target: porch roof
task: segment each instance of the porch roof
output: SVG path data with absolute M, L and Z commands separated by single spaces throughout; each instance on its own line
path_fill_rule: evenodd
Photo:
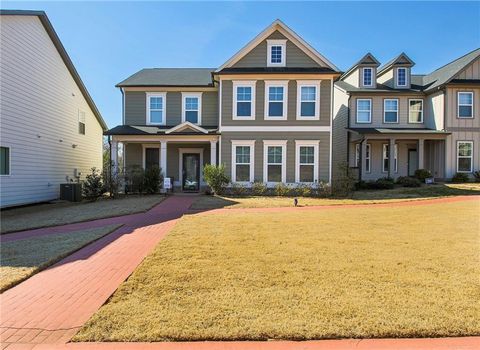
M 347 128 L 348 130 L 356 132 L 362 134 L 422 134 L 420 135 L 431 134 L 448 135 L 452 133 L 445 131 L 441 130 L 437 130 L 422 128 Z
M 165 135 L 167 131 L 171 130 L 175 126 L 163 126 L 141 125 L 119 125 L 105 132 L 104 135 Z M 171 132 L 170 135 L 205 135 L 205 133 L 191 129 L 188 129 L 188 131 Z M 218 126 L 203 126 L 201 127 L 207 131 L 209 135 L 214 135 L 218 134 Z

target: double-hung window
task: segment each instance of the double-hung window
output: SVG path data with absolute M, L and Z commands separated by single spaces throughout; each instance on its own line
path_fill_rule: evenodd
M 357 99 L 356 101 L 357 105 L 356 116 L 356 122 L 359 123 L 371 123 L 371 115 L 372 111 L 371 110 L 372 100 L 370 99 Z
M 389 171 L 389 167 L 390 149 L 389 144 L 383 144 L 383 154 L 382 161 L 383 169 L 382 167 L 383 172 L 387 172 Z M 394 172 L 397 172 L 397 161 L 398 155 L 397 157 L 398 152 L 398 148 L 397 144 L 395 144 L 394 149 Z
M 457 108 L 457 112 L 458 118 L 473 118 L 473 92 L 458 92 L 457 95 L 457 104 L 458 104 Z
M 372 86 L 373 84 L 373 68 L 369 67 L 365 67 L 364 69 L 363 67 L 363 86 L 368 87 Z
M 243 140 L 239 141 L 232 141 L 232 182 L 254 182 L 254 147 L 255 141 L 248 141 Z
M 269 120 L 287 120 L 287 97 L 288 81 L 265 81 L 265 115 L 264 119 Z
M 423 100 L 421 99 L 410 99 L 409 102 L 409 123 L 423 123 Z
M 457 141 L 457 172 L 473 172 L 473 141 Z
M 201 109 L 202 111 L 201 101 L 202 93 L 182 93 L 182 122 L 189 122 L 193 124 L 201 125 Z
M 1 146 L 0 149 L 0 175 L 6 176 L 10 175 L 10 148 Z
M 397 68 L 397 86 L 402 87 L 406 87 L 407 85 L 407 68 L 401 67 L 399 68 Z
M 320 81 L 297 81 L 297 120 L 319 120 L 319 103 Z
M 147 93 L 147 124 L 158 125 L 165 125 L 166 93 Z
M 286 182 L 286 149 L 287 141 L 276 141 L 264 140 L 264 182 L 269 183 L 273 183 Z
M 295 141 L 296 151 L 296 161 L 295 182 L 300 183 L 313 183 L 318 181 L 318 161 L 319 145 L 319 141 L 311 141 L 302 140 L 298 141 Z
M 384 123 L 398 123 L 398 115 L 399 111 L 398 110 L 398 106 L 399 102 L 398 99 L 385 99 L 384 102 Z
M 366 146 L 366 154 L 364 155 L 366 166 L 366 172 L 370 172 L 370 158 L 371 146 L 372 145 L 368 144 Z M 355 165 L 356 167 L 360 167 L 361 165 L 360 159 L 361 147 L 361 143 L 360 145 L 359 143 L 355 145 Z
M 285 66 L 286 60 L 286 40 L 278 39 L 280 40 L 267 40 L 267 66 L 271 67 L 280 66 L 280 67 Z
M 255 81 L 233 81 L 233 94 L 234 98 L 233 105 L 233 120 L 255 120 Z

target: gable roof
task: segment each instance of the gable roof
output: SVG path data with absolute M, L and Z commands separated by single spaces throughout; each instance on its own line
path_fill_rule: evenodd
M 116 87 L 127 87 L 160 86 L 206 87 L 214 86 L 212 75 L 212 73 L 216 68 L 150 68 L 146 69 L 143 69 L 117 84 Z
M 187 121 L 186 121 L 182 123 L 165 131 L 165 134 L 175 133 L 180 132 L 184 132 L 189 129 L 193 132 L 200 133 L 208 134 L 208 130 L 205 129 L 199 126 Z
M 226 62 L 215 71 L 218 72 L 225 68 L 229 68 L 237 62 L 260 43 L 277 30 L 285 36 L 302 50 L 306 54 L 316 62 L 322 65 L 326 64 L 328 66 L 333 70 L 337 72 L 340 70 L 337 67 L 305 41 L 297 34 L 285 24 L 281 20 L 277 19 L 269 26 L 248 43 Z
M 67 68 L 83 95 L 87 103 L 93 112 L 100 125 L 102 126 L 103 130 L 107 130 L 108 128 L 88 91 L 80 77 L 75 67 L 48 18 L 44 11 L 18 10 L 4 10 L 0 10 L 0 15 L 11 16 L 34 16 L 38 17 L 62 59 Z
M 402 52 L 402 53 L 397 56 L 391 60 L 381 67 L 379 69 L 376 76 L 380 76 L 387 72 L 391 67 L 397 64 L 412 66 L 415 64 L 406 54 Z
M 471 63 L 476 59 L 480 57 L 480 47 L 463 56 L 441 67 L 431 73 L 427 75 L 423 78 L 423 82 L 427 91 L 436 88 L 438 88 L 449 82 L 459 73 Z
M 363 65 L 375 65 L 377 68 L 380 64 L 379 62 L 369 51 L 367 54 L 363 56 L 360 60 L 347 70 L 340 78 L 340 80 L 345 78 L 351 74 L 358 66 Z

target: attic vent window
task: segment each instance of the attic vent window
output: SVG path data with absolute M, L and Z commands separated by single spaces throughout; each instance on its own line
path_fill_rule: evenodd
M 275 67 L 276 66 L 281 67 L 285 67 L 286 57 L 286 40 L 267 40 L 267 47 L 268 53 L 267 62 L 267 66 Z

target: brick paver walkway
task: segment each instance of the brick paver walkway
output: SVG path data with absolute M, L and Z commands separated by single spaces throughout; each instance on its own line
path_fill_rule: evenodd
M 66 343 L 133 271 L 146 256 L 173 226 L 176 221 L 190 206 L 195 197 L 175 196 L 167 199 L 145 213 L 101 220 L 102 224 L 123 223 L 122 227 L 64 259 L 46 270 L 37 274 L 15 287 L 3 293 L 0 297 L 0 317 L 1 321 L 0 336 L 2 347 L 10 343 L 48 343 Z M 18 237 L 29 236 L 29 232 L 14 234 Z M 88 223 L 82 223 L 82 228 L 89 228 Z M 91 224 L 98 225 L 98 219 Z

